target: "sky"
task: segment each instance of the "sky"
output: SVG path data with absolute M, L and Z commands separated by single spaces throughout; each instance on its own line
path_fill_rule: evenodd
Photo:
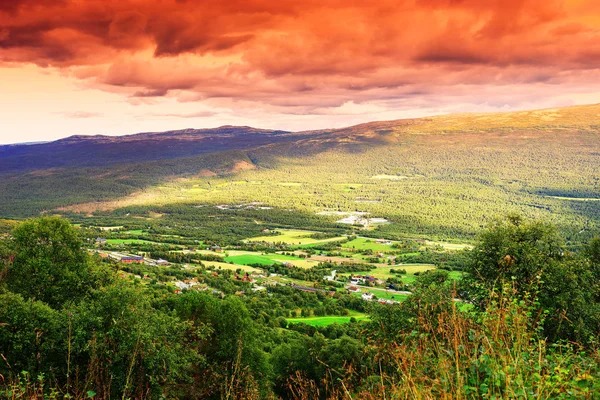
M 600 3 L 596 0 L 221 0 L 0 0 L 0 143 L 45 141 L 78 134 L 122 135 L 140 132 L 239 125 L 296 131 L 340 127 L 368 121 L 397 119 L 456 112 L 480 112 L 532 109 L 600 102 Z

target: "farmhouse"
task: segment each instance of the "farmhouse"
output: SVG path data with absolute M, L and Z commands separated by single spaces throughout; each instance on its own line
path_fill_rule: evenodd
M 143 263 L 144 261 L 144 257 L 142 256 L 125 256 L 120 259 L 120 262 L 125 263 Z
M 192 286 L 186 283 L 181 281 L 177 281 L 176 283 L 175 281 L 175 286 L 181 290 L 188 289 Z
M 363 293 L 361 297 L 362 297 L 363 300 L 369 301 L 373 300 L 373 296 L 375 296 L 371 293 Z
M 336 277 L 336 270 L 332 270 L 331 275 L 327 276 L 324 277 L 325 280 L 331 281 L 335 281 Z
M 235 279 L 240 281 L 249 282 L 253 282 L 253 280 L 250 275 L 249 275 L 247 271 L 241 278 L 238 274 L 235 275 Z
M 101 238 L 99 237 L 95 239 L 95 242 L 98 244 L 105 244 L 107 243 L 107 239 L 105 238 Z
M 362 277 L 351 277 L 350 282 L 351 283 L 355 285 L 362 284 L 366 283 L 365 282 L 363 278 L 362 280 Z
M 210 249 L 215 252 L 219 253 L 223 251 L 221 247 L 216 245 L 215 245 L 210 248 Z
M 169 265 L 169 262 L 167 260 L 159 259 L 157 260 L 156 261 L 156 265 L 163 266 Z
M 376 277 L 368 275 L 363 275 L 365 276 L 356 275 L 358 276 L 351 276 L 351 283 L 356 284 L 363 284 L 367 282 L 376 283 L 379 281 Z
M 359 293 L 361 292 L 361 288 L 360 290 L 357 286 L 349 286 L 348 289 L 349 292 L 355 293 Z

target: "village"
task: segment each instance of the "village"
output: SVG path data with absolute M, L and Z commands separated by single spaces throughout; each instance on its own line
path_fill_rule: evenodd
M 100 237 L 95 238 L 90 252 L 111 260 L 123 266 L 124 271 L 137 265 L 138 271 L 142 266 L 200 272 L 211 278 L 219 278 L 225 276 L 234 281 L 246 283 L 246 289 L 237 290 L 235 295 L 244 296 L 248 291 L 255 292 L 268 291 L 271 287 L 281 286 L 308 293 L 317 293 L 329 296 L 344 294 L 355 296 L 366 302 L 375 302 L 392 305 L 399 303 L 411 295 L 410 285 L 420 273 L 436 269 L 434 264 L 401 262 L 407 254 L 416 254 L 415 249 L 407 249 L 405 244 L 382 238 L 350 237 L 345 236 L 323 237 L 318 232 L 287 229 L 264 228 L 262 232 L 265 236 L 250 238 L 241 246 L 221 246 L 214 243 L 191 246 L 154 243 L 154 247 L 165 246 L 164 258 L 152 258 L 145 239 L 126 239 L 127 232 L 119 234 L 112 231 L 111 236 L 119 235 L 119 239 Z M 173 279 L 163 283 L 177 295 L 190 290 L 207 291 L 219 295 L 219 289 L 210 287 L 205 278 L 195 276 L 187 279 Z M 122 276 L 147 282 L 153 281 L 153 274 L 122 272 Z M 443 248 L 444 243 L 423 244 L 418 251 Z M 460 272 L 450 272 L 454 277 L 458 277 Z M 133 231 L 139 237 L 141 231 Z

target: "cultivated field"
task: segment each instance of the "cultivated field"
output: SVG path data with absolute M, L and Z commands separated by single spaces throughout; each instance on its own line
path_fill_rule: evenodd
M 305 323 L 305 324 L 317 327 L 330 325 L 334 323 L 340 324 L 350 322 L 351 318 L 353 318 L 358 321 L 364 321 L 370 318 L 365 314 L 354 311 L 350 311 L 348 316 L 318 316 L 298 318 L 291 318 L 287 319 L 288 323 Z
M 322 239 L 316 239 L 309 237 L 313 234 L 320 233 L 315 231 L 298 230 L 292 229 L 277 229 L 276 231 L 282 233 L 279 235 L 269 235 L 250 238 L 245 241 L 250 242 L 284 243 L 290 245 L 308 245 L 319 244 L 337 241 L 345 239 L 342 236 L 338 237 Z

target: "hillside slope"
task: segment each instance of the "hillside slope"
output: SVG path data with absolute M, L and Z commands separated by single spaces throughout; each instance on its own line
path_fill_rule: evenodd
M 452 237 L 471 237 L 494 216 L 511 212 L 552 220 L 564 230 L 570 240 L 582 240 L 597 231 L 600 221 L 600 105 L 591 105 L 548 110 L 510 113 L 449 115 L 418 119 L 368 123 L 348 128 L 297 133 L 254 131 L 249 128 L 228 128 L 230 133 L 169 132 L 161 134 L 145 134 L 120 138 L 70 139 L 59 142 L 64 164 L 50 168 L 43 167 L 46 161 L 31 164 L 28 171 L 19 171 L 15 159 L 31 156 L 13 154 L 2 169 L 4 176 L 0 185 L 0 216 L 27 216 L 50 210 L 90 213 L 96 210 L 107 212 L 124 207 L 170 207 L 189 204 L 225 204 L 259 201 L 274 207 L 288 208 L 311 213 L 326 213 L 322 218 L 336 219 L 335 213 L 366 212 L 373 216 L 387 219 L 392 223 L 377 227 L 386 236 L 397 236 L 403 233 Z M 51 159 L 55 143 L 37 146 L 36 151 Z M 79 154 L 81 142 L 86 142 L 89 153 L 85 161 Z M 151 156 L 146 159 L 133 151 L 144 147 Z M 165 145 L 170 139 L 175 143 L 171 149 Z M 138 156 L 122 157 L 133 152 Z
M 295 135 L 282 131 L 263 130 L 247 127 L 224 126 L 216 129 L 190 129 L 157 133 L 145 133 L 123 136 L 75 136 L 48 143 L 4 146 L 0 146 L 0 173 L 6 173 L 54 168 L 102 166 L 177 158 L 235 149 L 247 149 L 266 144 L 284 142 L 296 139 Z

